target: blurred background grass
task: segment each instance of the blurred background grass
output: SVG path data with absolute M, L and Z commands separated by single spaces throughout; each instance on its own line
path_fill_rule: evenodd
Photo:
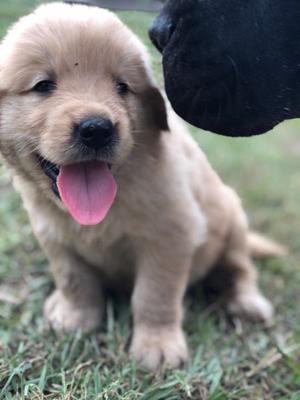
M 274 326 L 267 330 L 258 325 L 229 323 L 223 314 L 205 303 L 200 292 L 187 299 L 187 312 L 185 326 L 192 351 L 192 360 L 185 370 L 172 372 L 157 376 L 140 373 L 134 363 L 128 361 L 124 345 L 130 334 L 129 306 L 110 300 L 107 306 L 107 322 L 101 331 L 85 337 L 80 334 L 60 337 L 45 328 L 42 316 L 42 308 L 45 297 L 52 289 L 52 281 L 47 268 L 47 263 L 32 235 L 26 214 L 23 210 L 19 196 L 12 190 L 6 170 L 0 164 L 0 399 L 144 399 L 154 400 L 191 399 L 300 399 L 300 308 L 299 304 L 300 284 L 300 131 L 300 121 L 292 121 L 281 125 L 268 135 L 247 139 L 232 139 L 215 136 L 190 128 L 192 133 L 221 177 L 236 189 L 242 198 L 250 219 L 252 226 L 286 244 L 290 251 L 288 257 L 259 264 L 261 284 L 265 293 L 275 304 L 277 317 Z M 163 86 L 162 81 L 160 57 L 150 44 L 147 35 L 147 29 L 155 14 L 131 12 L 121 12 L 120 16 L 143 40 L 149 48 L 153 61 L 153 67 L 159 83 Z M 0 37 L 2 37 L 10 24 L 38 3 L 34 0 L 0 0 Z

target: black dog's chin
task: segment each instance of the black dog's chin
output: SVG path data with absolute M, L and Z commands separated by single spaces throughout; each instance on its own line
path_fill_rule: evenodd
M 221 135 L 233 137 L 252 136 L 262 134 L 271 130 L 276 125 L 276 121 L 260 117 L 256 111 L 234 107 L 225 95 L 220 95 L 220 97 L 212 97 L 203 95 L 203 100 L 200 101 L 197 94 L 190 94 L 189 99 L 184 100 L 184 96 L 181 96 L 182 102 L 177 100 L 181 98 L 177 95 L 174 96 L 172 90 L 167 91 L 168 96 L 176 113 L 182 118 L 198 128 Z M 190 104 L 190 107 L 186 107 L 186 104 Z M 182 93 L 185 93 L 183 88 Z M 255 126 L 253 123 L 255 120 Z
M 204 116 L 204 117 L 200 115 L 199 118 L 190 119 L 190 123 L 195 126 L 206 131 L 212 132 L 222 136 L 237 137 L 244 137 L 263 134 L 272 130 L 276 123 L 267 125 L 263 123 L 254 125 L 248 124 L 247 123 L 249 120 L 241 118 L 238 121 L 229 114 L 221 118 L 216 115 Z

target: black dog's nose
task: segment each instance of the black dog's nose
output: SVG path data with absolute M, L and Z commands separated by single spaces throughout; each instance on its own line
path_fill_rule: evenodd
M 174 26 L 171 21 L 163 16 L 158 16 L 154 21 L 152 25 L 149 30 L 149 35 L 151 40 L 156 47 L 160 52 L 162 52 L 166 46 L 171 36 L 174 31 Z
M 108 145 L 112 142 L 115 133 L 115 129 L 113 124 L 110 119 L 99 117 L 82 120 L 79 124 L 78 129 L 77 129 L 80 141 L 85 145 L 96 150 L 100 149 Z

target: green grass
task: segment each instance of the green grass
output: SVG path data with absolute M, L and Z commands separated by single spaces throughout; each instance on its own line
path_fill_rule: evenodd
M 300 204 L 300 123 L 295 121 L 278 128 L 272 134 L 250 139 L 228 139 L 207 134 L 195 129 L 191 131 L 223 179 L 237 189 L 243 200 L 253 226 L 285 243 L 290 248 L 290 254 L 282 260 L 274 260 L 259 264 L 261 283 L 264 291 L 275 304 L 277 315 L 274 326 L 267 330 L 258 325 L 236 323 L 232 325 L 221 312 L 206 304 L 200 292 L 187 297 L 185 326 L 192 355 L 189 365 L 183 370 L 154 375 L 142 372 L 127 358 L 126 347 L 130 334 L 130 315 L 128 305 L 112 299 L 108 302 L 106 321 L 101 331 L 88 335 L 57 336 L 45 326 L 42 315 L 43 301 L 53 286 L 47 267 L 47 262 L 32 235 L 26 214 L 22 208 L 19 196 L 12 190 L 4 168 L 0 167 L 0 390 L 0 399 L 94 399 L 113 400 L 117 399 L 142 400 L 204 399 L 219 400 L 300 399 L 300 308 L 299 304 L 300 282 L 300 225 L 299 220 Z M 33 0 L 11 0 L 0 4 L 0 35 L 4 34 L 9 24 L 29 9 Z M 139 13 L 124 13 L 120 16 L 149 44 L 146 35 L 146 29 L 154 15 Z M 161 83 L 160 59 L 151 47 L 156 75 Z

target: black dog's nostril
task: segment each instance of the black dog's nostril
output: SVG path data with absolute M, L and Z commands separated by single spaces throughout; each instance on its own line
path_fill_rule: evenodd
M 149 35 L 151 40 L 156 47 L 160 52 L 162 52 L 168 43 L 171 36 L 174 31 L 174 25 L 167 19 L 161 16 L 158 16 L 154 21 L 152 25 L 149 30 Z
M 94 118 L 86 119 L 80 122 L 78 128 L 78 132 L 80 141 L 85 145 L 96 150 L 104 147 L 110 144 L 113 138 L 115 133 L 115 129 L 113 123 L 107 118 L 98 117 Z

